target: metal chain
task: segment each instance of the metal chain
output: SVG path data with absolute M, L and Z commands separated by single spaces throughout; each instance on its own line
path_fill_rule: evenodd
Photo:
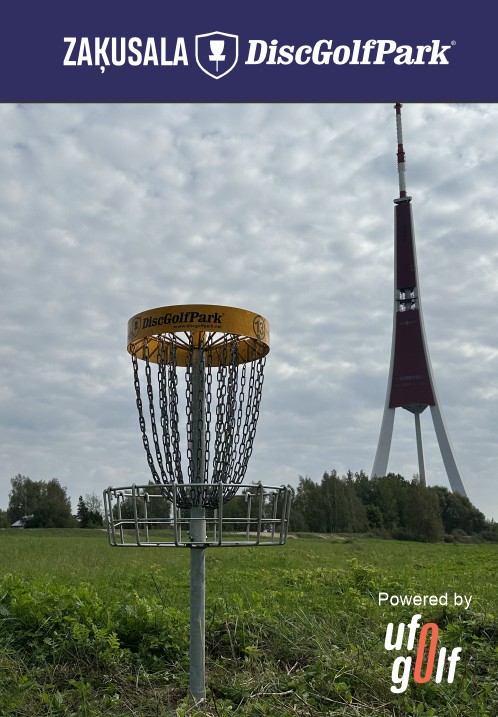
M 154 446 L 156 454 L 157 463 L 161 477 L 162 483 L 167 482 L 167 477 L 164 468 L 162 455 L 158 435 L 156 422 L 154 400 L 154 395 L 152 383 L 152 375 L 150 363 L 149 345 L 147 341 L 144 346 L 145 371 L 147 386 L 147 393 L 149 404 L 149 408 L 150 422 Z
M 205 461 L 205 367 L 205 354 L 203 345 L 200 344 L 198 348 L 194 348 L 193 356 L 197 359 L 192 367 L 195 372 L 195 382 L 198 386 L 193 385 L 193 398 L 196 391 L 196 416 L 193 416 L 192 428 L 195 433 L 196 453 L 193 457 L 195 461 L 192 467 L 191 475 L 192 475 L 191 481 L 197 484 L 195 488 L 191 486 L 191 493 L 195 506 L 203 505 L 205 498 L 205 488 L 201 487 L 205 484 L 207 467 Z M 194 372 L 191 377 L 194 378 Z
M 170 482 L 174 482 L 177 477 L 173 463 L 172 446 L 172 442 L 174 431 L 173 427 L 174 423 L 169 417 L 168 410 L 170 402 L 168 399 L 168 377 L 167 373 L 168 361 L 168 357 L 173 349 L 171 339 L 168 346 L 167 340 L 165 339 L 160 342 L 160 354 L 158 349 L 158 372 L 159 394 L 159 403 L 161 416 L 162 439 L 168 477 Z
M 237 395 L 238 387 L 238 341 L 233 341 L 231 348 L 230 362 L 228 376 L 226 421 L 225 425 L 226 435 L 225 439 L 226 445 L 226 466 L 227 476 L 231 476 L 235 457 L 235 449 L 238 438 L 236 430 Z
M 178 483 L 183 483 L 183 477 L 181 455 L 181 446 L 179 428 L 178 393 L 177 361 L 176 356 L 176 347 L 174 335 L 169 335 L 170 344 L 168 378 L 168 398 L 170 413 L 171 442 L 176 470 L 176 474 L 175 478 Z
M 142 439 L 147 458 L 148 464 L 155 482 L 160 483 L 161 481 L 155 467 L 154 461 L 151 453 L 146 429 L 146 425 L 143 413 L 143 405 L 141 396 L 137 357 L 135 351 L 132 354 L 132 362 L 134 374 L 134 384 L 136 395 L 136 401 L 139 417 L 139 423 L 142 435 Z
M 215 438 L 213 465 L 213 483 L 223 482 L 223 459 L 224 455 L 223 450 L 224 440 L 223 442 L 224 435 L 223 430 L 224 422 L 225 404 L 227 392 L 226 378 L 227 372 L 227 364 L 222 362 L 218 367 L 217 376 L 217 380 Z M 223 356 L 227 356 L 227 337 L 224 337 Z
M 188 477 L 188 482 L 193 483 L 192 469 L 193 457 L 192 445 L 193 447 L 193 416 L 192 412 L 193 400 L 192 355 L 193 354 L 192 339 L 191 340 L 191 345 L 188 352 L 185 370 L 185 380 L 186 384 L 185 388 L 186 408 L 186 425 L 187 447 Z
M 235 415 L 237 403 L 238 338 L 230 336 L 231 341 L 225 355 L 230 357 L 228 364 L 223 372 L 224 388 L 224 400 L 221 406 L 219 406 L 219 420 L 217 424 L 219 458 L 218 462 L 219 470 L 217 481 L 228 482 L 231 477 L 234 457 L 233 450 L 235 426 Z M 228 345 L 228 336 L 226 340 Z
M 252 453 L 253 446 L 258 418 L 264 377 L 264 368 L 266 361 L 266 357 L 261 357 L 257 358 L 255 346 L 251 363 L 251 368 L 246 406 L 245 422 L 243 427 L 239 453 L 239 457 L 235 466 L 233 474 L 231 478 L 231 482 L 238 484 L 242 482 L 246 473 L 249 459 Z M 236 489 L 232 489 L 226 497 L 228 498 L 235 494 Z
M 205 449 L 203 482 L 208 484 L 211 453 L 210 445 L 211 443 L 211 426 L 212 414 L 211 410 L 212 398 L 212 352 L 208 350 L 205 366 L 205 375 L 204 384 L 205 388 L 204 403 L 204 435 Z
M 164 334 L 157 337 L 157 398 L 154 392 L 148 343 L 144 344 L 146 390 L 149 406 L 150 426 L 155 453 L 155 461 L 149 441 L 141 394 L 137 355 L 132 354 L 136 400 L 143 443 L 154 482 L 164 484 L 167 495 L 172 496 L 166 485 L 175 482 L 178 486 L 177 507 L 188 508 L 197 505 L 216 507 L 218 500 L 217 482 L 230 483 L 231 487 L 225 488 L 223 497 L 226 501 L 235 494 L 246 473 L 253 446 L 259 414 L 266 359 L 258 355 L 258 344 L 253 342 L 253 350 L 248 362 L 239 360 L 239 337 L 231 334 L 225 335 L 213 346 L 214 334 L 206 334 L 198 345 L 194 345 L 194 335 L 187 334 L 185 381 L 186 456 L 188 483 L 199 483 L 189 489 L 180 487 L 184 484 L 182 462 L 179 411 L 177 351 L 178 339 L 176 334 Z M 156 401 L 160 417 L 160 438 L 156 416 Z M 214 356 L 219 365 L 213 373 Z M 195 404 L 198 417 L 193 416 Z M 196 355 L 194 364 L 194 350 L 200 352 Z

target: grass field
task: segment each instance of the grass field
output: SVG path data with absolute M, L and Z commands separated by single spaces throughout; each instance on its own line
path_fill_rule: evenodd
M 335 715 L 383 717 L 495 717 L 498 713 L 498 643 L 496 621 L 498 610 L 498 545 L 421 544 L 353 538 L 339 541 L 320 538 L 290 538 L 284 547 L 211 549 L 207 550 L 206 627 L 208 704 L 202 713 L 188 707 L 188 628 L 189 550 L 175 549 L 119 549 L 109 547 L 104 531 L 63 531 L 0 531 L 0 717 L 51 715 L 63 717 L 208 715 L 255 717 L 266 714 L 275 717 Z M 416 684 L 411 679 L 405 692 L 393 695 L 391 673 L 395 654 L 383 648 L 387 624 L 408 623 L 415 612 L 422 613 L 421 623 L 435 622 L 440 628 L 440 640 L 447 648 L 462 647 L 454 682 Z M 378 606 L 380 591 L 395 595 L 449 595 L 449 606 Z M 473 598 L 469 610 L 451 605 L 454 593 Z

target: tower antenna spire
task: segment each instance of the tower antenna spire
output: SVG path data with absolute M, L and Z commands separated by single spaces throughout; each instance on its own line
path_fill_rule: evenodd
M 405 154 L 403 144 L 401 109 L 403 105 L 398 101 L 394 106 L 396 113 L 397 143 L 397 164 L 398 170 L 400 199 L 410 200 L 407 197 L 405 175 Z

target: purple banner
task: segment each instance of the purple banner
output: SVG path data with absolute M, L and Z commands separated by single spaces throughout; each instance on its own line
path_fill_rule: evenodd
M 80 3 L 57 0 L 47 3 L 21 2 L 4 11 L 0 52 L 2 71 L 0 94 L 1 101 L 53 101 L 180 102 L 184 101 L 263 102 L 320 102 L 391 101 L 399 97 L 406 101 L 497 101 L 496 82 L 490 82 L 494 66 L 494 22 L 486 20 L 475 5 L 464 16 L 453 3 L 395 4 L 308 2 L 300 4 L 269 2 L 234 3 L 106 2 L 91 0 Z

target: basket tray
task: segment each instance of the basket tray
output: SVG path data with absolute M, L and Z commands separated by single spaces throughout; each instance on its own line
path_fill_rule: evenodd
M 118 547 L 184 547 L 189 548 L 262 546 L 281 545 L 286 543 L 291 499 L 290 488 L 283 486 L 268 486 L 260 483 L 236 485 L 224 483 L 206 486 L 195 483 L 179 485 L 175 483 L 163 485 L 137 485 L 115 488 L 111 487 L 104 491 L 104 502 L 109 541 L 111 545 Z M 197 490 L 205 488 L 220 495 L 217 502 L 210 501 L 214 507 L 185 509 L 181 508 L 181 497 L 185 491 Z M 227 490 L 239 493 L 227 503 L 222 499 Z M 202 535 L 203 539 L 193 539 L 191 535 Z

